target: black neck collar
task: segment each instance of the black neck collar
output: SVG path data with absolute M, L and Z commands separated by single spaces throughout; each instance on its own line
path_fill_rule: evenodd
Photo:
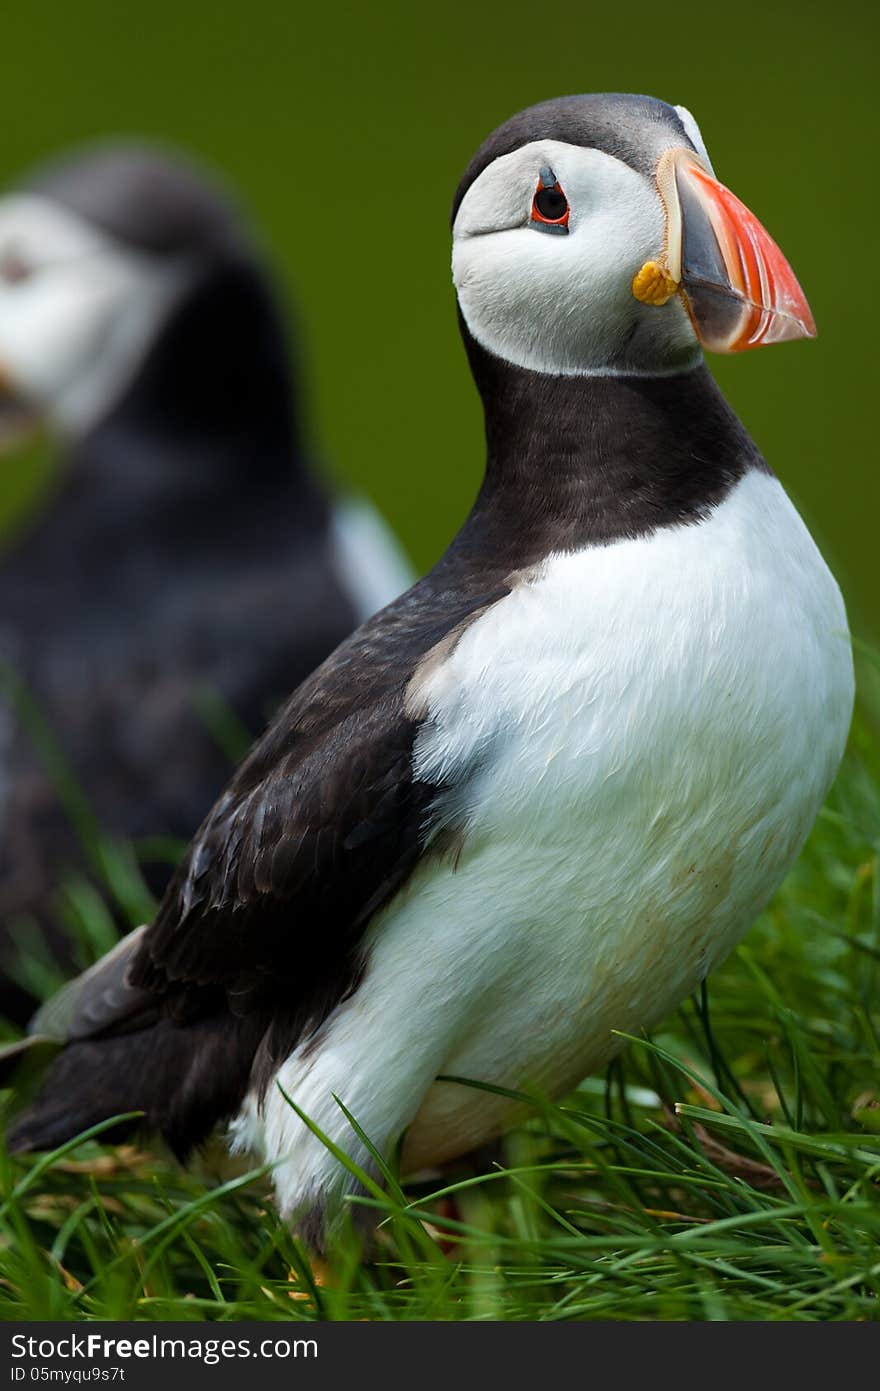
M 748 469 L 767 466 L 703 365 L 671 376 L 551 376 L 516 367 L 482 349 L 462 323 L 463 334 L 473 374 L 484 405 L 487 449 L 486 475 L 474 513 L 504 515 L 528 552 L 527 537 L 538 536 L 544 549 L 569 549 L 648 534 L 662 526 L 698 522 L 716 506 Z

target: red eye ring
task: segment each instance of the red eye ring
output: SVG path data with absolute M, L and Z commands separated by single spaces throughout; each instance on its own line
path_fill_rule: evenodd
M 545 168 L 540 171 L 538 184 L 533 197 L 530 219 L 542 229 L 563 232 L 567 231 L 570 215 L 570 209 L 567 199 L 552 170 Z

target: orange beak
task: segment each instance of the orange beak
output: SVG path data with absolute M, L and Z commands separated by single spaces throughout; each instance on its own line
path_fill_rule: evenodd
M 766 344 L 816 336 L 815 323 L 804 293 L 781 250 L 751 212 L 731 191 L 714 179 L 699 156 L 692 150 L 681 148 L 665 152 L 657 166 L 657 184 L 667 212 L 667 243 L 664 269 L 681 294 L 699 341 L 708 349 L 725 353 L 739 352 Z

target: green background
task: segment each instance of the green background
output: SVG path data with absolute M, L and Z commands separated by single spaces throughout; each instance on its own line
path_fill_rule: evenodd
M 458 176 L 481 138 L 512 111 L 551 95 L 588 90 L 644 90 L 693 110 L 719 174 L 768 226 L 792 262 L 812 302 L 820 339 L 711 363 L 725 391 L 796 500 L 842 581 L 856 628 L 875 636 L 880 625 L 876 593 L 876 351 L 876 6 L 865 4 L 680 3 L 564 3 L 554 0 L 345 7 L 272 3 L 34 3 L 2 9 L 0 176 L 7 181 L 33 161 L 85 138 L 115 133 L 154 135 L 177 142 L 219 166 L 239 186 L 265 236 L 303 332 L 313 401 L 313 435 L 333 472 L 375 495 L 421 567 L 430 563 L 457 526 L 475 490 L 483 460 L 480 413 L 458 338 L 449 273 L 448 207 Z M 0 506 L 7 519 L 38 498 L 44 473 L 31 459 L 4 465 Z

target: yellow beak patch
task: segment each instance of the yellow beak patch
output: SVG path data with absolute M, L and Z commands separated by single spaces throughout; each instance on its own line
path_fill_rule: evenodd
M 641 302 L 655 306 L 663 306 L 678 292 L 679 285 L 664 267 L 655 261 L 649 260 L 643 264 L 632 280 L 631 287 L 634 297 Z

